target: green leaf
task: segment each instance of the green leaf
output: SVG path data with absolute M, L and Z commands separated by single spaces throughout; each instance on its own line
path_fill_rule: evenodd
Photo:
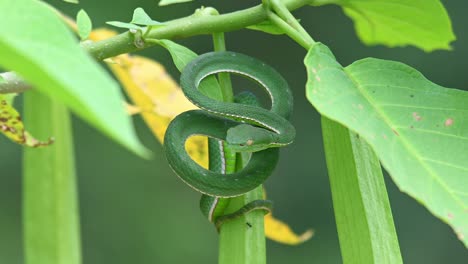
M 339 124 L 322 116 L 322 125 L 324 144 L 336 221 L 342 255 L 343 263 L 378 263 L 397 264 L 402 262 L 399 246 L 381 167 L 377 157 L 369 145 L 356 134 Z
M 62 0 L 65 2 L 76 4 L 80 3 L 79 2 L 79 0 Z
M 184 46 L 178 44 L 172 41 L 168 40 L 146 40 L 150 42 L 151 41 L 163 47 L 168 50 L 172 58 L 174 63 L 179 71 L 181 72 L 189 62 L 199 56 L 194 52 Z M 219 84 L 215 76 L 208 76 L 200 85 L 199 89 L 206 95 L 214 99 L 222 101 L 223 97 Z
M 105 23 L 115 27 L 128 29 L 141 30 L 142 30 L 142 27 L 129 23 L 117 21 L 108 21 Z
M 422 49 L 428 52 L 437 49 L 451 49 L 450 44 L 455 38 L 452 28 L 450 19 L 442 3 L 438 0 L 369 0 L 365 1 L 359 0 L 334 0 L 330 1 L 324 1 L 318 4 L 333 3 L 342 6 L 345 13 L 348 16 L 354 21 L 356 30 L 359 37 L 365 44 L 370 45 L 383 44 L 391 47 L 412 45 Z
M 53 135 L 57 138 L 56 142 L 50 146 L 38 149 L 34 148 L 24 148 L 23 159 L 23 219 L 25 264 L 81 264 L 81 252 L 78 204 L 71 120 L 69 112 L 64 105 L 36 91 L 28 91 L 24 96 L 24 113 L 25 121 L 33 133 L 41 137 Z
M 247 27 L 248 29 L 260 31 L 274 35 L 281 35 L 285 33 L 284 30 L 283 30 L 274 24 L 269 20 L 266 20 L 266 21 L 253 25 Z
M 82 9 L 77 13 L 77 17 L 76 20 L 78 29 L 78 33 L 81 39 L 82 40 L 86 40 L 91 32 L 92 28 L 92 22 L 87 13 Z
M 5 81 L 4 77 L 0 75 L 0 84 L 5 82 Z
M 257 24 L 246 27 L 248 29 L 260 31 L 270 34 L 275 35 L 280 35 L 285 34 L 285 31 L 277 26 L 277 25 L 273 23 L 269 20 L 266 20 L 262 22 Z M 298 22 L 300 22 L 300 19 L 297 19 Z
M 15 71 L 28 82 L 34 85 L 37 90 L 63 103 L 81 117 L 110 137 L 129 149 L 141 155 L 147 155 L 147 152 L 137 139 L 130 118 L 125 112 L 122 105 L 123 99 L 118 84 L 80 47 L 72 33 L 68 29 L 56 12 L 42 2 L 26 0 L 18 0 L 14 1 L 0 1 L 0 10 L 10 10 L 0 15 L 0 24 L 10 26 L 0 27 L 0 67 Z
M 331 52 L 325 45 L 318 43 L 311 48 L 305 59 L 308 75 L 306 96 L 321 114 L 344 125 L 364 138 L 373 148 L 383 164 L 401 190 L 407 193 L 423 204 L 434 214 L 452 227 L 460 240 L 467 245 L 468 219 L 467 209 L 468 165 L 468 92 L 442 87 L 431 82 L 416 70 L 402 63 L 369 58 L 358 61 L 345 68 L 338 63 Z
M 189 2 L 194 1 L 192 0 L 161 0 L 158 5 L 161 6 L 165 6 L 173 4 Z
M 162 23 L 157 21 L 152 20 L 150 16 L 140 7 L 139 7 L 134 10 L 132 21 L 130 23 L 139 25 L 148 26 L 162 25 Z

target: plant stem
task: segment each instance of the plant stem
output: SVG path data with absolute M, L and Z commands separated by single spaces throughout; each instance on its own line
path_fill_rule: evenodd
M 218 73 L 218 80 L 221 88 L 221 92 L 223 96 L 223 101 L 228 102 L 233 102 L 234 99 L 232 86 L 230 77 L 229 73 Z M 221 33 L 215 33 L 213 34 L 213 38 L 214 50 L 217 51 L 226 51 L 224 32 L 219 32 Z
M 337 123 L 322 116 L 322 125 L 325 151 L 333 200 L 333 204 L 343 260 L 344 264 L 357 263 L 371 263 L 394 264 L 402 263 L 397 236 L 394 226 L 391 210 L 379 161 L 371 147 L 356 134 L 351 132 L 346 128 Z
M 52 135 L 57 139 L 52 145 L 41 148 L 24 148 L 23 167 L 23 212 L 25 260 L 25 264 L 77 264 L 81 263 L 79 224 L 79 220 L 72 137 L 70 118 L 68 111 L 64 106 L 35 91 L 29 91 L 24 98 L 24 116 L 31 132 L 38 137 L 46 138 Z
M 307 49 L 311 46 L 302 36 L 299 32 L 295 30 L 292 26 L 287 23 L 277 15 L 271 11 L 268 13 L 268 17 L 272 23 L 273 23 L 280 28 L 292 39 L 304 48 Z
M 264 228 L 264 212 L 261 210 L 255 210 L 236 219 L 223 223 L 220 229 L 219 242 L 219 264 L 229 264 L 246 263 L 259 264 L 266 263 L 266 250 Z M 225 213 L 228 214 L 238 210 L 251 201 L 263 199 L 263 187 L 260 186 L 255 189 L 239 197 L 232 198 Z M 231 81 L 229 73 L 219 73 L 218 78 L 223 96 L 223 101 L 228 102 L 233 102 L 233 93 Z M 226 51 L 224 32 L 213 33 L 214 51 Z M 236 170 L 241 170 L 248 161 L 248 155 L 238 153 L 236 156 Z
M 158 39 L 165 39 L 184 38 L 196 35 L 206 35 L 218 32 L 226 32 L 239 30 L 251 25 L 257 24 L 267 19 L 267 11 L 260 5 L 257 6 L 225 14 L 209 16 L 191 16 L 166 22 L 165 26 L 156 28 L 149 32 L 147 38 Z M 99 60 L 134 51 L 138 49 L 133 44 L 133 37 L 127 32 L 108 39 L 87 45 L 86 48 L 91 54 L 91 55 Z M 283 0 L 284 6 L 291 10 L 310 4 L 312 0 Z M 154 44 L 144 46 L 145 48 Z
M 0 93 L 18 93 L 23 92 L 31 88 L 31 85 L 30 85 L 24 81 L 18 76 L 13 72 L 3 72 L 5 73 L 0 73 L 0 75 L 4 81 L 0 83 Z
M 264 214 L 263 210 L 254 210 L 240 217 L 224 223 L 220 230 L 219 243 L 219 264 L 236 264 L 240 263 L 247 264 L 266 264 L 266 250 L 264 228 Z M 251 201 L 263 199 L 263 187 L 260 186 L 255 189 L 242 196 L 233 198 L 230 203 L 226 211 L 227 214 L 232 213 Z M 244 158 L 237 158 L 237 167 L 240 168 L 248 161 Z
M 280 0 L 267 0 L 265 1 L 270 1 L 269 7 L 273 9 L 283 20 L 293 28 L 302 36 L 303 40 L 307 45 L 308 47 L 312 46 L 315 42 L 311 36 L 308 33 L 300 24 L 297 19 L 293 16 L 285 4 Z
M 166 39 L 185 38 L 197 35 L 206 35 L 218 32 L 226 32 L 238 30 L 262 22 L 267 19 L 267 11 L 260 5 L 235 12 L 214 16 L 190 16 L 166 22 L 165 26 L 155 28 L 147 32 L 146 38 L 151 39 Z M 146 43 L 141 47 L 136 47 L 134 43 L 134 36 L 127 31 L 116 36 L 97 42 L 83 42 L 82 47 L 87 51 L 97 60 L 101 60 L 123 54 L 150 47 L 155 45 L 155 43 Z M 14 73 L 2 73 L 1 76 L 5 78 L 5 74 L 10 74 L 4 83 L 0 83 L 0 93 L 6 93 L 21 92 L 32 87 Z M 290 10 L 294 10 L 304 6 L 312 4 L 314 0 L 283 0 L 284 5 Z

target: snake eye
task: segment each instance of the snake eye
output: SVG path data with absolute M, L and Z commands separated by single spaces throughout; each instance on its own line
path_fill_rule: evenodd
M 239 144 L 239 146 L 244 146 L 244 144 Z

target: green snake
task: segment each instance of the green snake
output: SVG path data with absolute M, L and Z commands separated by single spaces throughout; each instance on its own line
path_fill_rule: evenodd
M 177 116 L 170 124 L 165 135 L 164 143 L 166 156 L 170 166 L 180 178 L 192 188 L 204 194 L 200 202 L 201 209 L 211 222 L 222 222 L 217 219 L 225 220 L 236 217 L 255 209 L 263 209 L 268 210 L 271 202 L 260 200 L 251 202 L 236 212 L 230 215 L 223 216 L 224 209 L 227 205 L 227 198 L 241 195 L 252 190 L 262 184 L 273 171 L 278 160 L 278 148 L 292 143 L 295 136 L 295 129 L 288 120 L 291 114 L 293 105 L 293 98 L 287 83 L 281 75 L 271 67 L 256 59 L 242 54 L 231 52 L 211 52 L 202 55 L 190 62 L 183 70 L 180 79 L 180 84 L 185 95 L 190 101 L 201 109 L 188 111 Z M 238 103 L 222 102 L 210 98 L 199 91 L 198 87 L 202 80 L 208 76 L 222 72 L 235 73 L 253 80 L 262 86 L 269 95 L 271 100 L 271 110 L 258 106 L 248 95 Z M 209 137 L 210 165 L 210 170 L 205 169 L 192 160 L 185 150 L 185 142 L 191 135 L 205 135 Z M 229 166 L 229 159 L 235 159 L 236 152 L 243 152 L 252 153 L 248 164 L 238 172 Z

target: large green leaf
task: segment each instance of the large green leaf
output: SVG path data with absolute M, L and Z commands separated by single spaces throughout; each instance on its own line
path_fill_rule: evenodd
M 6 10 L 0 17 L 0 24 L 5 26 L 0 27 L 0 65 L 4 68 L 15 71 L 40 91 L 63 103 L 84 119 L 118 142 L 137 153 L 144 155 L 146 151 L 139 143 L 134 133 L 130 119 L 122 106 L 123 98 L 120 93 L 118 84 L 86 53 L 80 47 L 76 39 L 66 26 L 52 9 L 41 2 L 34 0 L 18 0 L 14 1 L 0 1 L 0 10 Z
M 439 0 L 329 0 L 318 0 L 313 3 L 318 5 L 332 3 L 342 6 L 345 13 L 354 21 L 356 30 L 358 35 L 363 42 L 368 45 L 383 44 L 390 47 L 412 45 L 420 48 L 426 51 L 430 51 L 436 49 L 450 49 L 450 44 L 455 38 L 451 25 L 450 19 L 445 9 Z
M 467 245 L 468 215 L 468 93 L 463 91 L 441 87 L 431 82 L 415 69 L 401 63 L 370 58 L 358 61 L 345 68 L 340 65 L 326 46 L 319 43 L 312 47 L 305 59 L 308 74 L 307 97 L 321 114 L 344 125 L 357 133 L 368 141 L 400 189 L 422 203 L 434 214 L 452 226 L 459 239 Z

